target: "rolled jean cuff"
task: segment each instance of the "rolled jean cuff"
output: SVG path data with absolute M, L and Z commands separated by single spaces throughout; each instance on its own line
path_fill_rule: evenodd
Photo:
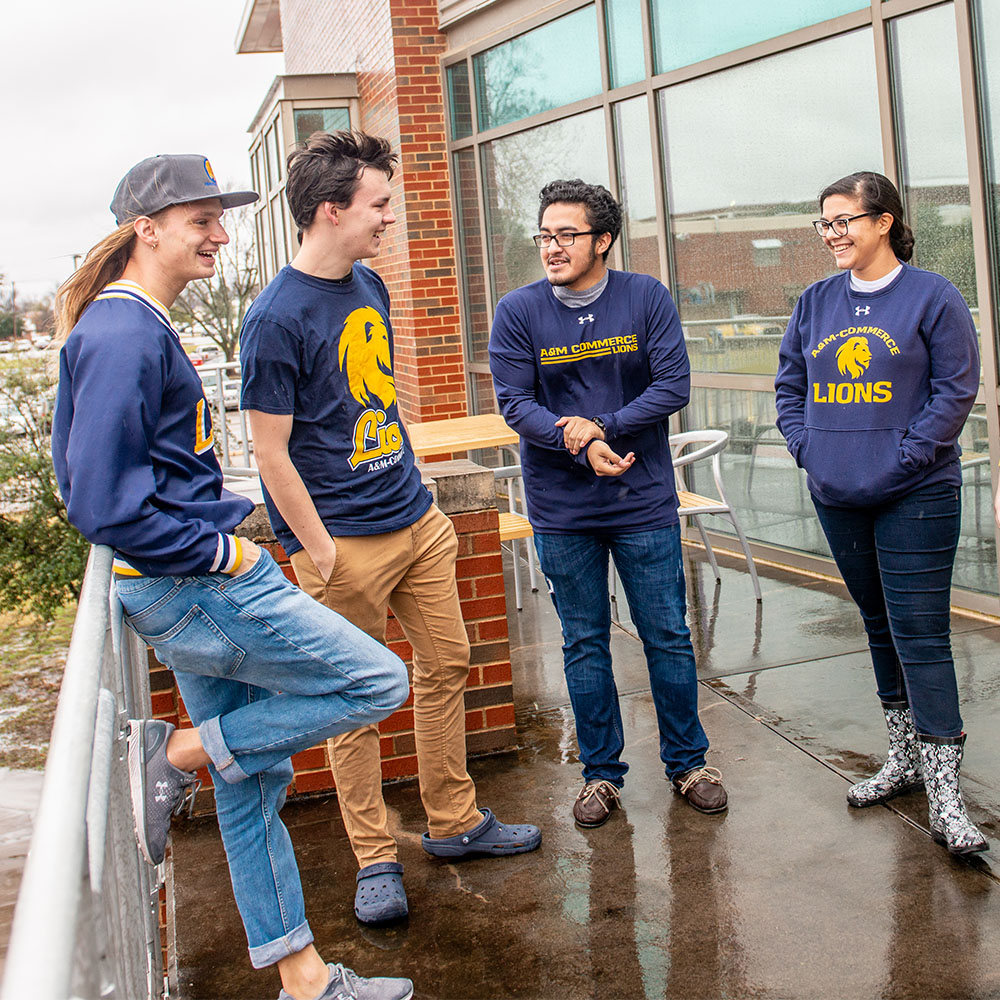
M 258 969 L 270 966 L 285 958 L 302 950 L 313 942 L 314 937 L 307 921 L 302 923 L 287 934 L 264 944 L 249 948 L 249 955 L 253 968 Z
M 221 728 L 221 720 L 219 716 L 215 716 L 202 723 L 198 728 L 199 735 L 204 749 L 209 756 L 220 777 L 229 784 L 234 784 L 244 780 L 249 777 L 235 760 L 225 741 Z

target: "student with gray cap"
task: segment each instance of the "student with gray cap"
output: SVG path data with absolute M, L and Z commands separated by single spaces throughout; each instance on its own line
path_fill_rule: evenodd
M 169 307 L 189 281 L 214 275 L 216 254 L 229 239 L 220 221 L 224 209 L 257 200 L 254 191 L 222 193 L 205 157 L 162 155 L 139 162 L 118 185 L 111 207 L 119 227 L 94 248 L 59 292 L 60 379 L 52 432 L 53 461 L 70 520 L 92 543 L 114 547 L 115 585 L 129 624 L 172 670 L 195 729 L 178 730 L 163 720 L 132 720 L 128 742 L 128 760 L 137 838 L 144 857 L 153 866 L 163 862 L 171 818 L 198 789 L 197 768 L 207 766 L 214 784 L 217 815 L 254 968 L 277 964 L 282 984 L 279 1000 L 408 1000 L 413 994 L 409 979 L 363 978 L 340 965 L 326 965 L 313 944 L 291 840 L 278 814 L 292 774 L 291 755 L 333 736 L 384 719 L 407 698 L 406 668 L 394 654 L 290 583 L 266 551 L 232 533 L 254 505 L 224 489 L 203 387 L 170 322 Z

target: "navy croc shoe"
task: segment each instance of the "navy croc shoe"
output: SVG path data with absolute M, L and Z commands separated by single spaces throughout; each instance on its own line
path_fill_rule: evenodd
M 403 866 L 395 862 L 384 862 L 366 866 L 358 872 L 355 905 L 355 914 L 360 923 L 378 925 L 402 919 L 408 915 L 408 903 L 402 879 Z
M 530 824 L 511 825 L 501 824 L 488 808 L 481 808 L 485 818 L 469 831 L 449 838 L 432 838 L 425 832 L 421 839 L 423 850 L 436 857 L 453 858 L 480 856 L 502 856 L 529 852 L 538 848 L 541 842 L 541 832 L 538 827 Z

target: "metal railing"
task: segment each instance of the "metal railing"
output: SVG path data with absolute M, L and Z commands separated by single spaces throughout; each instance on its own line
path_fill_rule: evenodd
M 13 921 L 0 1000 L 66 1000 L 70 998 L 136 1000 L 158 998 L 165 992 L 159 928 L 158 870 L 147 865 L 138 852 L 132 824 L 126 753 L 126 719 L 151 715 L 146 648 L 123 623 L 122 611 L 111 585 L 112 551 L 97 545 L 91 549 L 54 722 L 40 800 Z
M 241 368 L 239 360 L 203 363 L 198 369 L 207 398 L 213 409 L 213 423 L 220 452 L 220 463 L 224 476 L 246 477 L 257 476 L 258 471 L 253 465 L 252 454 L 253 448 L 246 413 L 239 409 L 239 392 L 241 376 Z

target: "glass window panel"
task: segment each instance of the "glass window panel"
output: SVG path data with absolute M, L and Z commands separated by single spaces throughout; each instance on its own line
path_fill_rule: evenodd
M 271 169 L 267 152 L 267 147 L 266 138 L 262 138 L 260 151 L 261 161 L 261 176 L 262 186 L 258 193 L 265 196 L 271 186 Z
M 472 135 L 472 120 L 471 95 L 467 62 L 463 62 L 447 67 L 446 76 L 448 89 L 451 135 L 453 141 Z
M 883 170 L 871 30 L 863 29 L 675 86 L 659 92 L 675 277 L 675 292 L 694 370 L 772 374 L 776 369 L 779 340 L 794 302 L 806 286 L 835 271 L 830 255 L 810 224 L 817 214 L 816 197 L 825 184 L 859 169 Z M 837 66 L 837 98 L 831 99 L 829 66 Z M 834 134 L 837 141 L 816 140 Z
M 713 428 L 726 430 L 730 436 L 728 447 L 722 454 L 722 473 L 727 495 L 733 504 L 746 534 L 751 539 L 780 547 L 828 557 L 830 553 L 806 486 L 806 475 L 794 463 L 777 428 L 773 393 L 717 388 L 693 387 L 689 404 L 683 412 L 685 426 L 693 429 Z M 693 491 L 712 495 L 710 462 L 689 467 L 694 475 L 687 483 Z M 713 519 L 711 530 L 731 534 L 722 519 Z
M 267 171 L 267 190 L 271 190 L 280 183 L 280 175 L 275 134 L 275 124 L 266 130 L 264 137 Z
M 661 278 L 653 170 L 653 155 L 650 134 L 647 97 L 641 96 L 614 106 L 615 135 L 619 184 L 623 206 L 623 244 L 627 269 Z
M 904 203 L 916 240 L 913 264 L 944 275 L 958 287 L 978 319 L 975 260 L 972 236 L 972 217 L 960 85 L 954 5 L 947 5 L 896 19 L 890 25 L 895 76 Z
M 477 414 L 484 413 L 497 413 L 498 409 L 491 374 L 473 370 L 470 374 L 472 393 L 472 412 Z M 490 454 L 497 456 L 497 450 L 492 448 L 491 452 L 480 452 L 481 457 Z M 497 464 L 495 457 L 492 464 Z M 480 457 L 480 464 L 483 464 Z
M 476 96 L 480 130 L 484 130 L 598 94 L 602 88 L 595 7 L 587 6 L 474 56 Z
M 993 241 L 993 265 L 994 287 L 1000 294 L 1000 67 L 997 63 L 996 54 L 1000 49 L 1000 4 L 986 0 L 974 5 L 977 10 L 977 40 L 983 104 L 982 120 L 986 158 L 987 182 L 991 211 L 991 233 Z M 987 53 L 993 53 L 992 59 L 987 58 Z
M 264 273 L 264 282 L 269 281 L 275 273 L 272 238 L 272 227 L 269 209 L 265 208 L 257 215 L 260 222 L 261 250 L 261 262 Z
M 282 197 L 282 214 L 285 230 L 285 237 L 286 247 L 290 248 L 290 255 L 293 256 L 299 245 L 297 237 L 297 229 L 286 200 Z
M 350 128 L 350 118 L 348 108 L 344 107 L 295 109 L 293 113 L 295 139 L 297 143 L 305 141 L 310 135 L 317 131 L 330 132 L 338 130 L 346 130 Z
M 456 188 L 458 237 L 460 258 L 462 262 L 462 287 L 466 333 L 466 358 L 470 361 L 488 362 L 488 344 L 490 328 L 486 271 L 477 197 L 475 153 L 472 149 L 459 151 L 454 154 L 454 169 Z
M 482 169 L 487 220 L 487 242 L 492 270 L 492 288 L 494 303 L 510 290 L 543 277 L 539 255 L 530 238 L 536 233 L 540 189 L 554 179 L 579 177 L 589 182 L 610 186 L 607 165 L 606 139 L 603 110 L 591 111 L 484 144 Z
M 251 150 L 250 157 L 252 183 L 253 189 L 259 193 L 261 190 L 261 181 L 259 167 L 259 153 L 260 147 L 258 145 Z
M 722 456 L 723 482 L 749 539 L 829 558 L 830 552 L 809 498 L 805 473 L 796 467 L 775 424 L 774 396 L 770 393 L 715 388 L 693 387 L 689 405 L 683 412 L 686 428 L 721 428 L 730 434 L 729 444 Z M 996 561 L 985 406 L 976 404 L 959 440 L 962 447 L 962 521 L 953 582 L 957 587 L 983 593 L 997 593 Z M 693 477 L 688 484 L 695 492 L 709 493 L 714 488 L 709 467 L 690 466 Z M 710 527 L 719 534 L 735 534 L 718 518 Z
M 769 0 L 765 3 L 746 0 L 719 0 L 713 3 L 692 3 L 688 0 L 651 0 L 655 71 L 661 73 L 787 33 L 840 15 L 870 7 L 869 0 Z
M 606 26 L 611 86 L 618 87 L 639 81 L 645 77 L 645 60 L 643 48 L 641 0 L 606 0 L 605 6 Z
M 283 196 L 279 194 L 271 200 L 271 216 L 273 227 L 273 240 L 276 259 L 276 268 L 280 269 L 288 260 L 285 236 L 285 229 L 284 214 L 285 208 Z
M 269 166 L 269 172 L 270 190 L 279 185 L 283 175 L 283 166 L 280 143 L 278 136 L 278 120 L 268 129 L 265 135 L 265 142 Z
M 973 409 L 960 436 L 962 476 L 962 519 L 953 582 L 956 587 L 983 593 L 997 594 L 996 549 L 992 511 L 993 503 L 990 476 L 991 462 L 990 458 L 985 404 L 977 404 Z

